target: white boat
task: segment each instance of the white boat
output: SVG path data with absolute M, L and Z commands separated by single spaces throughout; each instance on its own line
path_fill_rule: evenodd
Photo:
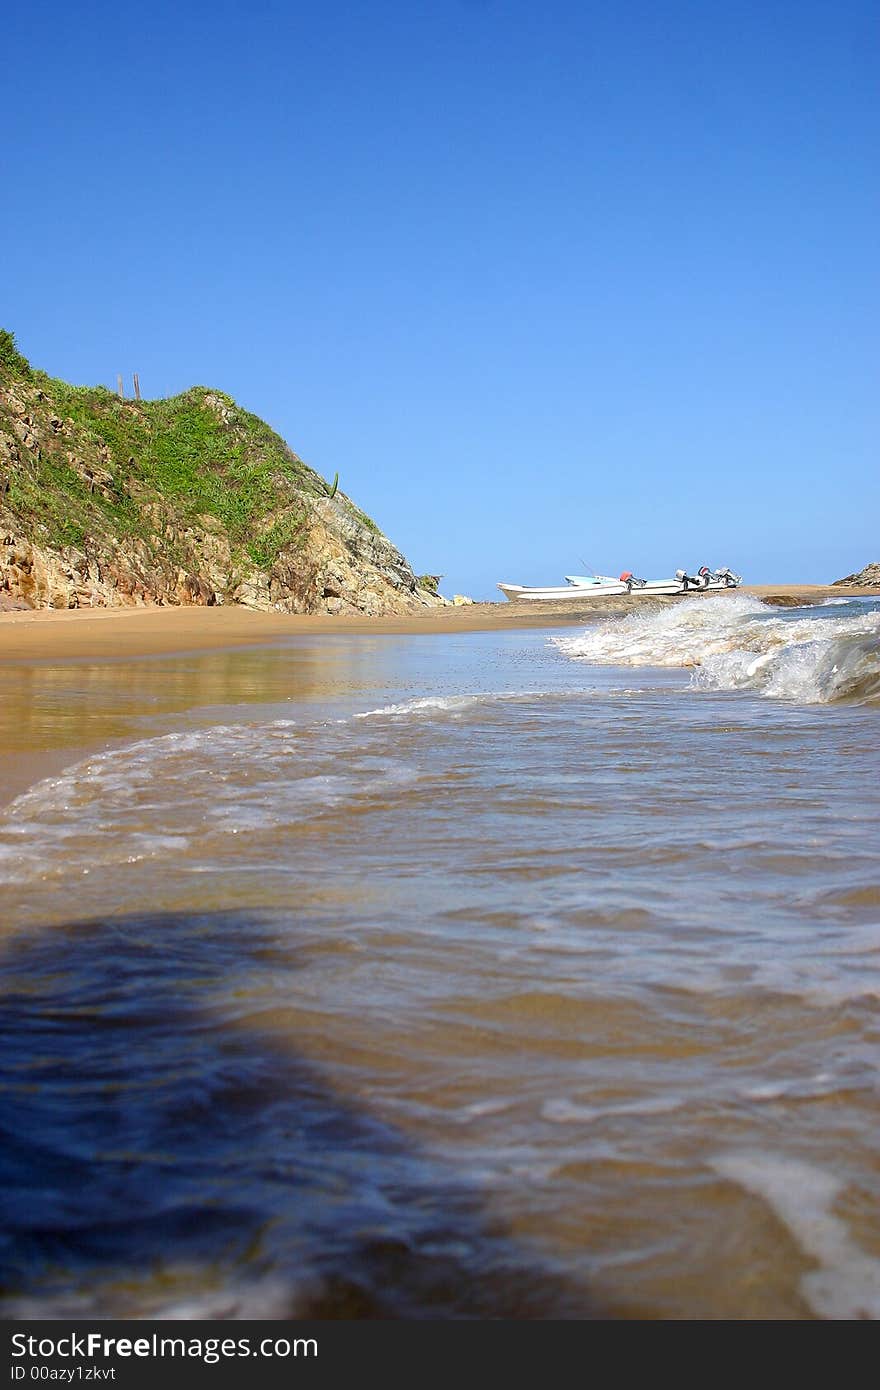
M 726 567 L 711 571 L 704 565 L 694 576 L 683 570 L 678 570 L 673 578 L 660 580 L 646 580 L 636 577 L 630 572 L 621 573 L 620 579 L 627 584 L 628 590 L 633 596 L 672 595 L 694 592 L 714 591 L 727 588 L 737 588 L 742 578 Z
M 497 586 L 509 601 L 529 600 L 538 601 L 569 600 L 584 599 L 588 597 L 610 596 L 628 593 L 625 582 L 605 576 L 570 576 L 564 586 L 532 587 L 500 582 Z
M 627 592 L 635 596 L 670 595 L 738 587 L 742 577 L 726 567 L 710 571 L 708 567 L 702 566 L 694 576 L 683 570 L 676 571 L 675 576 L 669 579 L 647 580 L 635 576 L 632 572 L 624 571 L 619 577 L 619 582 L 626 584 Z M 593 583 L 589 577 L 575 576 L 566 576 L 567 583 L 574 585 Z M 614 583 L 614 579 L 608 579 L 608 583 Z
M 523 600 L 544 601 L 582 599 L 589 597 L 611 597 L 625 594 L 648 597 L 712 591 L 738 587 L 741 577 L 725 566 L 711 572 L 705 565 L 694 576 L 680 569 L 672 579 L 644 580 L 627 571 L 623 572 L 618 579 L 603 575 L 585 576 L 576 575 L 566 576 L 566 586 L 532 587 L 499 582 L 498 587 L 510 602 Z
M 621 580 L 627 584 L 627 591 L 634 596 L 643 596 L 674 595 L 683 592 L 683 582 L 678 576 L 670 579 L 648 580 L 641 579 L 629 573 L 621 574 Z
M 708 590 L 715 591 L 730 588 L 737 588 L 742 581 L 742 577 L 727 567 L 723 567 L 710 571 L 707 566 L 702 566 L 695 575 L 691 575 L 682 570 L 676 571 L 676 577 L 681 583 L 681 592 L 704 592 Z

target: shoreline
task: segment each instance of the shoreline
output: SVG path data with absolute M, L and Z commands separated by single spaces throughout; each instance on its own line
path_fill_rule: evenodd
M 18 610 L 0 613 L 0 668 L 7 672 L 6 710 L 0 708 L 0 810 L 32 786 L 83 759 L 138 737 L 145 715 L 171 728 L 189 708 L 229 703 L 232 697 L 221 675 L 216 685 L 177 688 L 168 661 L 183 669 L 187 655 L 223 669 L 234 652 L 237 667 L 248 651 L 290 651 L 303 639 L 342 636 L 369 639 L 386 636 L 445 635 L 583 626 L 606 618 L 681 602 L 677 595 L 645 599 L 625 597 L 545 603 L 482 603 L 379 618 L 362 616 L 294 615 L 241 608 L 155 607 L 61 610 Z M 784 605 L 820 603 L 827 598 L 864 594 L 864 590 L 811 585 L 774 585 L 730 590 Z M 106 696 L 92 709 L 77 702 L 83 683 Z M 332 652 L 333 644 L 308 644 L 320 665 Z M 232 702 L 261 703 L 248 688 Z M 73 706 L 64 700 L 67 690 L 74 695 Z
M 57 610 L 43 609 L 0 612 L 0 666 L 78 661 L 115 661 L 275 643 L 283 638 L 339 634 L 372 636 L 459 633 L 541 627 L 569 626 L 682 601 L 678 595 L 647 599 L 628 596 L 578 601 L 536 602 L 484 602 L 383 617 L 355 615 L 295 615 L 233 607 L 186 606 Z M 819 604 L 829 597 L 880 597 L 880 590 L 826 585 L 748 585 L 719 594 L 740 593 L 782 606 Z

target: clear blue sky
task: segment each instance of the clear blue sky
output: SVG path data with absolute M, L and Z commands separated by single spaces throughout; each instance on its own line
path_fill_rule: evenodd
M 74 381 L 115 383 L 116 373 L 137 370 L 146 396 L 212 383 L 269 420 L 299 453 L 370 512 L 420 571 L 443 572 L 442 590 L 492 596 L 497 579 L 548 583 L 585 567 L 661 575 L 680 565 L 731 564 L 753 581 L 831 579 L 878 557 L 878 192 L 880 21 L 874 0 L 601 0 L 393 0 L 112 4 L 32 3 L 4 10 L 0 319 L 35 365 Z

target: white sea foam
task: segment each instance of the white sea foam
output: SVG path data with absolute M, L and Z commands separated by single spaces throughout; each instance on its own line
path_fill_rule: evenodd
M 454 716 L 472 708 L 498 702 L 537 699 L 558 695 L 559 691 L 545 690 L 516 690 L 512 691 L 485 691 L 466 694 L 420 697 L 359 712 L 354 717 L 359 720 L 387 716 L 396 717 L 438 713 L 448 713 Z
M 21 794 L 0 816 L 0 885 L 60 878 L 76 863 L 79 873 L 110 865 L 134 865 L 150 859 L 165 861 L 199 846 L 202 858 L 229 852 L 229 836 L 242 837 L 298 825 L 323 812 L 404 790 L 419 779 L 418 767 L 389 751 L 387 738 L 358 721 L 457 714 L 494 701 L 532 698 L 532 693 L 518 690 L 421 697 L 356 714 L 343 750 L 334 730 L 338 721 L 301 726 L 286 718 L 264 723 L 227 724 L 161 735 L 88 757 Z M 535 699 L 554 692 L 533 692 Z
M 738 1093 L 741 1098 L 751 1102 L 772 1103 L 783 1101 L 808 1101 L 831 1096 L 839 1096 L 843 1091 L 858 1090 L 874 1092 L 878 1089 L 876 1069 L 866 1061 L 861 1067 L 857 1061 L 846 1068 L 832 1071 L 821 1071 L 811 1075 L 755 1083 L 742 1088 Z
M 604 1105 L 585 1105 L 573 1102 L 566 1098 L 553 1099 L 544 1103 L 541 1110 L 542 1118 L 555 1123 L 590 1123 L 610 1117 L 640 1115 L 668 1114 L 680 1108 L 683 1102 L 679 1097 L 647 1097 Z
M 309 1300 L 322 1290 L 320 1277 L 305 1270 L 294 1285 L 275 1279 L 236 1281 L 204 1292 L 198 1286 L 204 1275 L 198 1268 L 178 1265 L 171 1270 L 166 1264 L 163 1268 L 164 1279 L 170 1284 L 174 1279 L 183 1288 L 191 1284 L 194 1290 L 188 1298 L 183 1292 L 174 1297 L 145 1279 L 138 1285 L 133 1281 L 109 1288 L 99 1285 L 89 1294 L 73 1290 L 58 1294 L 4 1298 L 0 1304 L 0 1317 L 16 1320 L 79 1319 L 110 1316 L 143 1317 L 164 1321 L 285 1319 L 306 1311 Z
M 419 774 L 406 761 L 357 743 L 341 761 L 335 742 L 319 739 L 302 745 L 290 720 L 265 724 L 227 725 L 160 736 L 94 755 L 35 785 L 11 803 L 0 817 L 0 885 L 61 877 L 77 864 L 83 873 L 108 865 L 135 864 L 152 859 L 164 862 L 198 844 L 204 856 L 223 851 L 230 835 L 245 837 L 277 827 L 296 826 L 324 811 L 412 784 Z
M 880 1260 L 867 1255 L 852 1239 L 847 1225 L 832 1209 L 845 1184 L 836 1176 L 800 1160 L 773 1154 L 740 1153 L 719 1155 L 711 1164 L 718 1174 L 765 1201 L 785 1225 L 804 1251 L 819 1263 L 818 1269 L 802 1277 L 801 1290 L 816 1314 L 834 1319 L 880 1318 Z
M 405 716 L 415 714 L 437 712 L 457 713 L 477 704 L 501 698 L 500 695 L 488 693 L 469 695 L 453 695 L 442 697 L 422 697 L 388 705 L 357 713 L 354 718 L 365 719 L 383 716 Z
M 731 966 L 748 973 L 748 990 L 795 999 L 818 1009 L 839 1008 L 852 1002 L 873 1005 L 880 996 L 880 972 L 877 967 L 877 956 L 880 951 L 880 923 L 836 925 L 823 932 L 814 923 L 806 922 L 801 926 L 789 925 L 782 936 L 773 932 L 737 931 L 732 923 L 725 937 L 725 954 L 722 961 L 711 948 L 693 953 L 686 979 L 679 981 L 679 987 L 695 995 L 724 995 L 741 987 L 727 975 Z M 670 964 L 666 947 L 656 954 L 650 951 L 613 961 L 614 970 L 625 964 L 631 975 L 649 984 L 661 984 Z
M 453 1113 L 453 1117 L 459 1124 L 469 1124 L 475 1120 L 481 1120 L 493 1115 L 503 1113 L 511 1109 L 512 1103 L 509 1099 L 498 1097 L 472 1102 Z
M 810 615 L 807 609 L 789 616 L 758 600 L 740 594 L 681 602 L 675 606 L 607 621 L 578 635 L 552 638 L 556 646 L 569 657 L 593 663 L 624 666 L 662 666 L 694 669 L 693 683 L 696 688 L 750 690 L 765 695 L 809 704 L 848 700 L 864 703 L 880 703 L 880 612 L 870 611 L 841 617 Z

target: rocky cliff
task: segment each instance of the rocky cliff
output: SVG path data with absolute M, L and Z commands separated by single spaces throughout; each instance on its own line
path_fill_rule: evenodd
M 401 553 L 337 486 L 328 483 L 293 453 L 267 425 L 220 392 L 197 386 L 172 399 L 152 401 L 125 400 L 106 389 L 73 387 L 33 369 L 17 351 L 12 334 L 0 330 L 0 607 L 55 608 L 183 604 L 232 604 L 294 612 L 404 613 L 445 603 L 428 581 L 419 581 Z
M 880 587 L 880 562 L 875 562 L 867 565 L 862 571 L 833 582 L 837 585 L 875 587 Z

